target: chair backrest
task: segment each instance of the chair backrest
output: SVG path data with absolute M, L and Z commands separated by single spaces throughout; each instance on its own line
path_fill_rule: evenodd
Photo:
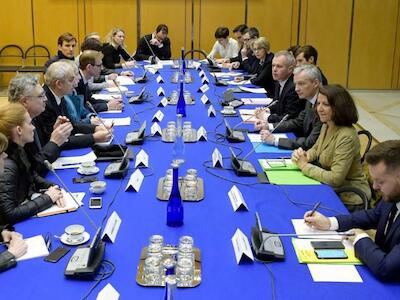
M 372 137 L 371 133 L 367 130 L 362 130 L 358 131 L 358 133 L 359 138 L 362 138 L 359 136 L 365 135 L 367 139 L 367 140 L 365 144 L 365 148 L 362 153 L 361 156 L 361 163 L 363 163 L 365 158 L 366 153 L 370 150 L 372 142 Z
M 24 54 L 23 50 L 20 46 L 12 44 L 10 44 L 5 46 L 0 49 L 0 64 L 3 65 L 13 65 L 22 66 L 23 64 Z
M 31 46 L 25 51 L 24 56 L 25 66 L 43 66 L 46 61 L 50 59 L 50 52 L 47 47 L 46 47 L 42 45 L 35 45 Z

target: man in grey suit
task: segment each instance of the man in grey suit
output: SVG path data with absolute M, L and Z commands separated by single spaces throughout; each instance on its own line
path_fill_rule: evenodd
M 296 149 L 300 147 L 304 149 L 308 149 L 312 147 L 318 138 L 322 124 L 319 119 L 314 107 L 317 100 L 318 92 L 321 81 L 321 75 L 317 67 L 313 65 L 302 65 L 295 68 L 293 73 L 294 77 L 295 90 L 301 100 L 302 99 L 307 102 L 304 110 L 300 112 L 297 118 L 291 119 L 283 122 L 277 127 L 278 123 L 268 123 L 268 121 L 257 121 L 256 125 L 263 129 L 261 132 L 261 138 L 264 143 L 274 145 L 280 148 L 289 149 Z M 276 132 L 292 132 L 296 134 L 297 138 L 280 138 L 270 133 L 273 129 Z

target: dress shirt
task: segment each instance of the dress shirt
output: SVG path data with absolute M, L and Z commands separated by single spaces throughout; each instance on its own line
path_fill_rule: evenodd
M 232 58 L 237 57 L 238 53 L 238 49 L 239 49 L 237 41 L 231 38 L 229 38 L 228 43 L 224 48 L 218 41 L 215 42 L 213 47 L 211 51 L 208 56 L 210 58 L 214 58 L 215 55 L 218 54 L 223 58 Z

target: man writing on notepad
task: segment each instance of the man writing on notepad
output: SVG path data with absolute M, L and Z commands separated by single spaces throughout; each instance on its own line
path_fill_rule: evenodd
M 346 231 L 350 229 L 355 228 L 354 246 L 357 257 L 366 264 L 371 271 L 380 279 L 386 281 L 400 281 L 400 219 L 399 215 L 400 201 L 400 140 L 390 140 L 381 143 L 374 147 L 367 153 L 366 158 L 370 174 L 373 180 L 373 188 L 382 193 L 382 199 L 375 208 L 356 212 L 349 215 L 343 215 L 328 218 L 318 212 L 312 213 L 310 211 L 305 213 L 304 217 L 305 221 L 308 225 L 321 230 L 331 230 Z M 376 229 L 376 234 L 374 241 L 363 230 Z

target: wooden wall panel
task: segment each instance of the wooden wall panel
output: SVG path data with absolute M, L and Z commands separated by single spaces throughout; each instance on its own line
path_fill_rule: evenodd
M 270 42 L 272 51 L 275 52 L 286 49 L 293 43 L 297 43 L 292 38 L 292 22 L 297 23 L 297 16 L 293 14 L 296 9 L 297 1 L 289 0 L 248 0 L 248 26 L 255 27 L 260 31 L 260 36 L 265 36 Z
M 387 0 L 383 1 L 377 0 L 355 0 L 353 34 L 349 75 L 349 88 L 358 89 L 370 88 L 371 89 L 387 89 L 391 88 L 392 78 L 393 73 L 392 69 L 394 61 L 396 30 L 398 7 L 398 0 Z
M 208 54 L 211 50 L 213 45 L 216 41 L 214 35 L 217 28 L 221 26 L 229 27 L 230 33 L 230 37 L 233 37 L 233 28 L 240 24 L 244 23 L 245 9 L 245 0 L 200 0 L 199 3 L 198 17 L 199 23 L 195 23 L 199 28 L 198 34 L 195 38 L 199 40 L 199 48 L 206 51 Z
M 92 32 L 98 32 L 104 41 L 107 34 L 115 27 L 119 27 L 125 30 L 125 43 L 128 53 L 132 54 L 135 52 L 137 44 L 137 35 L 136 31 L 137 25 L 136 8 L 136 0 L 115 0 L 111 1 L 107 0 L 85 0 L 86 19 L 85 20 L 84 27 L 86 24 L 86 34 Z M 83 35 L 81 39 L 85 36 Z
M 190 31 L 191 15 L 190 10 L 191 1 L 181 0 L 171 0 L 167 1 L 159 0 L 146 0 L 141 2 L 141 17 L 142 35 L 152 33 L 159 24 L 166 24 L 169 29 L 169 37 L 171 40 L 172 57 L 180 57 L 180 50 L 183 45 L 187 50 L 190 46 Z
M 302 3 L 305 7 L 301 16 L 301 21 L 304 26 L 304 30 L 301 34 L 300 44 L 309 44 L 315 47 L 318 51 L 318 64 L 330 83 L 339 83 L 345 86 L 347 79 L 347 68 L 349 49 L 350 32 L 352 4 L 351 0 L 309 0 Z

